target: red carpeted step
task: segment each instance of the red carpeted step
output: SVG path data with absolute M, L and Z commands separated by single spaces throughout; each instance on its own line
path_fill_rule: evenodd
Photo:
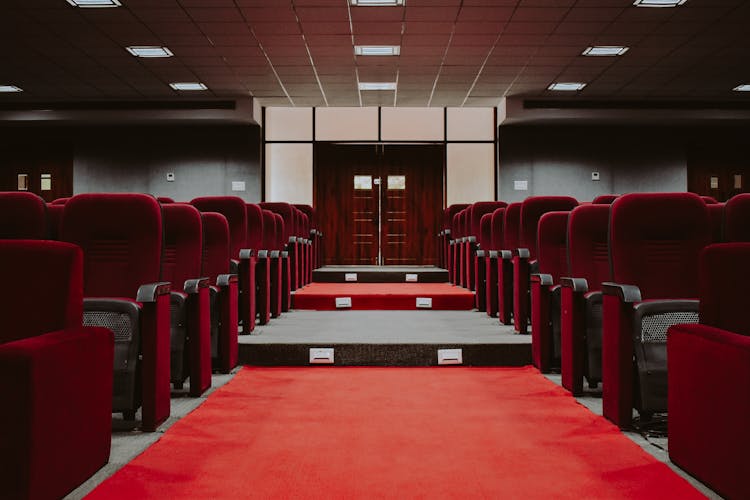
M 294 293 L 292 306 L 296 309 L 321 310 L 336 310 L 336 297 L 351 297 L 351 310 L 412 310 L 417 309 L 416 298 L 432 298 L 432 309 L 439 310 L 470 310 L 474 308 L 474 293 L 463 288 L 444 283 L 312 283 Z
M 579 405 L 574 398 L 531 368 L 244 368 L 231 382 L 211 395 L 206 403 L 171 427 L 161 439 L 96 489 L 90 499 L 177 498 L 590 498 L 687 499 L 704 497 L 665 465 L 643 451 L 610 423 Z

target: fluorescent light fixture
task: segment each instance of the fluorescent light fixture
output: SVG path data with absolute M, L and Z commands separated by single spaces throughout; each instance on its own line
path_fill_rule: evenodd
M 202 91 L 207 90 L 207 86 L 205 84 L 198 82 L 177 82 L 169 84 L 172 89 L 179 91 Z
M 174 55 L 167 47 L 153 46 L 130 46 L 125 48 L 128 52 L 137 57 L 150 58 L 158 58 L 171 57 Z
M 688 0 L 635 0 L 633 4 L 638 7 L 675 7 L 683 4 Z
M 586 85 L 586 83 L 576 82 L 557 82 L 549 85 L 548 90 L 555 91 L 579 91 L 583 89 Z
M 404 5 L 405 0 L 350 0 L 350 5 L 355 6 L 399 6 Z
M 628 51 L 630 47 L 618 46 L 590 46 L 583 51 L 582 55 L 587 56 L 595 57 L 618 56 L 622 55 Z
M 121 6 L 120 0 L 67 0 L 67 2 L 73 6 L 77 7 L 86 8 L 98 8 L 117 7 Z
M 355 55 L 362 56 L 396 56 L 400 55 L 400 46 L 386 46 L 364 45 L 357 45 L 354 47 L 355 51 Z
M 733 89 L 734 91 L 743 92 L 750 92 L 750 84 L 742 84 L 740 85 L 739 85 Z
M 24 91 L 20 88 L 16 86 L 12 85 L 0 85 L 0 93 L 10 93 L 21 92 Z
M 396 90 L 396 82 L 359 82 L 359 90 L 366 91 L 381 91 Z

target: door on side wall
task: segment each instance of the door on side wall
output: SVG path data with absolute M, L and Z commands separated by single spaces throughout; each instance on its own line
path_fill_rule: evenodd
M 28 191 L 40 195 L 47 203 L 58 198 L 73 196 L 73 152 L 69 148 L 61 147 L 38 147 L 30 146 L 10 149 L 5 149 L 0 152 L 0 191 Z
M 442 211 L 444 168 L 444 146 L 428 144 L 412 145 L 386 144 L 343 144 L 319 143 L 315 145 L 314 201 L 324 236 L 325 264 L 352 265 L 437 265 L 437 234 Z

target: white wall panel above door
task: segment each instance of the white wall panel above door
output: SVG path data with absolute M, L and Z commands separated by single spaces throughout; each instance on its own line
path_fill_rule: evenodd
M 447 108 L 447 141 L 494 141 L 494 108 Z
M 324 108 L 320 107 L 315 109 L 315 139 L 319 141 L 338 141 L 355 140 L 378 141 L 378 107 L 355 108 L 349 107 L 342 107 Z
M 396 140 L 429 141 L 443 141 L 445 136 L 444 123 L 444 108 L 405 108 L 383 107 L 381 111 L 381 137 L 383 141 Z
M 266 108 L 265 123 L 265 137 L 267 141 L 309 141 L 313 139 L 312 108 L 306 107 L 293 108 L 275 107 Z
M 312 205 L 313 194 L 312 189 L 313 155 L 313 148 L 312 143 L 302 144 L 293 144 L 278 143 L 274 144 L 266 144 L 265 195 L 265 201 L 281 201 L 291 203 Z

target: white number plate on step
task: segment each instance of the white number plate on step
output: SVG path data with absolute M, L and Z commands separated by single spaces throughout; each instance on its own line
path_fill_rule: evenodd
M 336 297 L 335 300 L 335 304 L 336 308 L 351 308 L 352 306 L 352 301 L 351 297 Z
M 357 273 L 345 273 L 345 282 L 357 282 L 358 280 L 358 278 Z
M 405 281 L 408 282 L 418 282 L 418 274 L 407 273 L 405 276 Z
M 431 309 L 432 307 L 432 298 L 426 297 L 417 297 L 416 300 L 416 307 L 418 308 L 422 308 Z

